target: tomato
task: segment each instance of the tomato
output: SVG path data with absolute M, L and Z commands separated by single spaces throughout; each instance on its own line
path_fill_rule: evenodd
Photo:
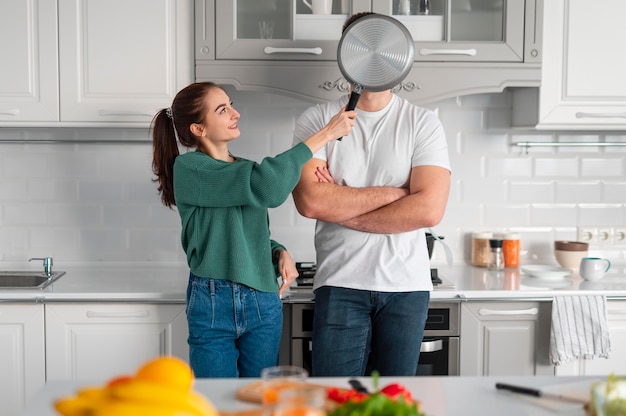
M 381 389 L 381 393 L 382 393 L 394 400 L 397 400 L 402 397 L 406 403 L 412 401 L 412 395 L 410 391 L 406 387 L 401 384 L 397 383 L 393 383 L 388 385 Z
M 327 398 L 338 403 L 344 403 L 348 401 L 360 402 L 368 396 L 366 394 L 358 392 L 353 389 L 342 389 L 334 387 L 328 387 L 327 390 Z

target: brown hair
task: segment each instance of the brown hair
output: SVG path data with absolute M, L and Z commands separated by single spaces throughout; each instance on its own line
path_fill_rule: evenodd
M 187 148 L 197 147 L 198 139 L 190 132 L 190 126 L 195 123 L 202 123 L 206 112 L 205 99 L 212 89 L 219 88 L 214 82 L 200 82 L 191 84 L 177 93 L 170 108 L 160 110 L 154 117 L 152 121 L 153 155 L 152 169 L 156 177 L 153 181 L 158 183 L 158 190 L 161 195 L 162 203 L 170 208 L 176 204 L 174 196 L 173 181 L 173 170 L 174 162 L 179 153 L 177 140 L 183 146 Z
M 344 24 L 342 28 L 342 33 L 354 22 L 359 19 L 365 16 L 375 14 L 377 14 L 373 12 L 360 12 L 348 17 Z

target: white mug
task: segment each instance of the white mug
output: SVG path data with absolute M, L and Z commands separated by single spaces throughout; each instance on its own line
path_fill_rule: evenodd
M 313 14 L 332 14 L 332 6 L 333 0 L 311 0 L 311 2 L 307 1 L 308 0 L 303 0 L 304 4 L 311 9 Z
M 592 257 L 584 257 L 581 261 L 579 271 L 580 276 L 585 280 L 594 281 L 599 279 L 603 277 L 606 272 L 610 269 L 611 264 L 609 260 L 600 258 Z

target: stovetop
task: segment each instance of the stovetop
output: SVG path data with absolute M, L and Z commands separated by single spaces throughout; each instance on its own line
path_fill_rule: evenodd
M 316 264 L 311 262 L 297 262 L 296 267 L 299 273 L 299 276 L 296 280 L 297 287 L 313 287 L 313 281 L 316 271 Z M 438 269 L 435 268 L 431 268 L 431 279 L 435 289 L 448 289 L 455 288 L 455 285 L 445 281 L 439 276 Z

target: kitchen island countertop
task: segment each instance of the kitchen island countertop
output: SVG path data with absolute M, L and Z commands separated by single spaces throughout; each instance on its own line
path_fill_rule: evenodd
M 185 264 L 175 263 L 106 263 L 64 265 L 59 262 L 54 269 L 67 273 L 45 289 L 0 289 L 0 301 L 12 301 L 21 302 L 106 301 L 184 303 L 189 270 Z M 439 275 L 446 283 L 443 288 L 435 288 L 431 295 L 431 300 L 549 300 L 555 296 L 593 294 L 604 295 L 610 298 L 626 298 L 626 276 L 623 265 L 616 264 L 601 281 L 593 282 L 584 281 L 576 272 L 565 278 L 545 280 L 525 275 L 520 269 L 506 269 L 501 272 L 492 272 L 483 268 L 460 265 L 438 267 Z M 309 288 L 294 288 L 284 298 L 284 302 L 300 302 L 313 299 Z M 0 270 L 24 270 L 13 265 L 0 264 Z M 27 270 L 37 270 L 30 265 Z
M 544 399 L 537 399 L 496 390 L 495 383 L 500 382 L 535 388 L 557 389 L 562 393 L 567 392 L 576 397 L 588 399 L 591 383 L 598 378 L 586 377 L 569 377 L 539 376 L 514 377 L 380 377 L 379 387 L 395 382 L 403 383 L 422 404 L 422 411 L 428 416 L 469 415 L 494 416 L 507 415 L 531 415 L 535 416 L 554 415 L 556 411 L 572 416 L 584 416 L 583 404 L 575 404 Z M 220 411 L 233 411 L 258 408 L 256 405 L 240 401 L 235 398 L 235 393 L 238 388 L 254 381 L 253 379 L 197 379 L 193 388 L 207 397 Z M 22 416 L 55 416 L 52 404 L 56 398 L 74 395 L 79 388 L 91 385 L 99 386 L 101 384 L 72 381 L 54 381 L 48 383 L 22 414 Z M 348 387 L 347 378 L 336 378 L 310 378 L 310 382 L 322 385 Z M 364 385 L 372 389 L 371 378 L 362 378 Z

